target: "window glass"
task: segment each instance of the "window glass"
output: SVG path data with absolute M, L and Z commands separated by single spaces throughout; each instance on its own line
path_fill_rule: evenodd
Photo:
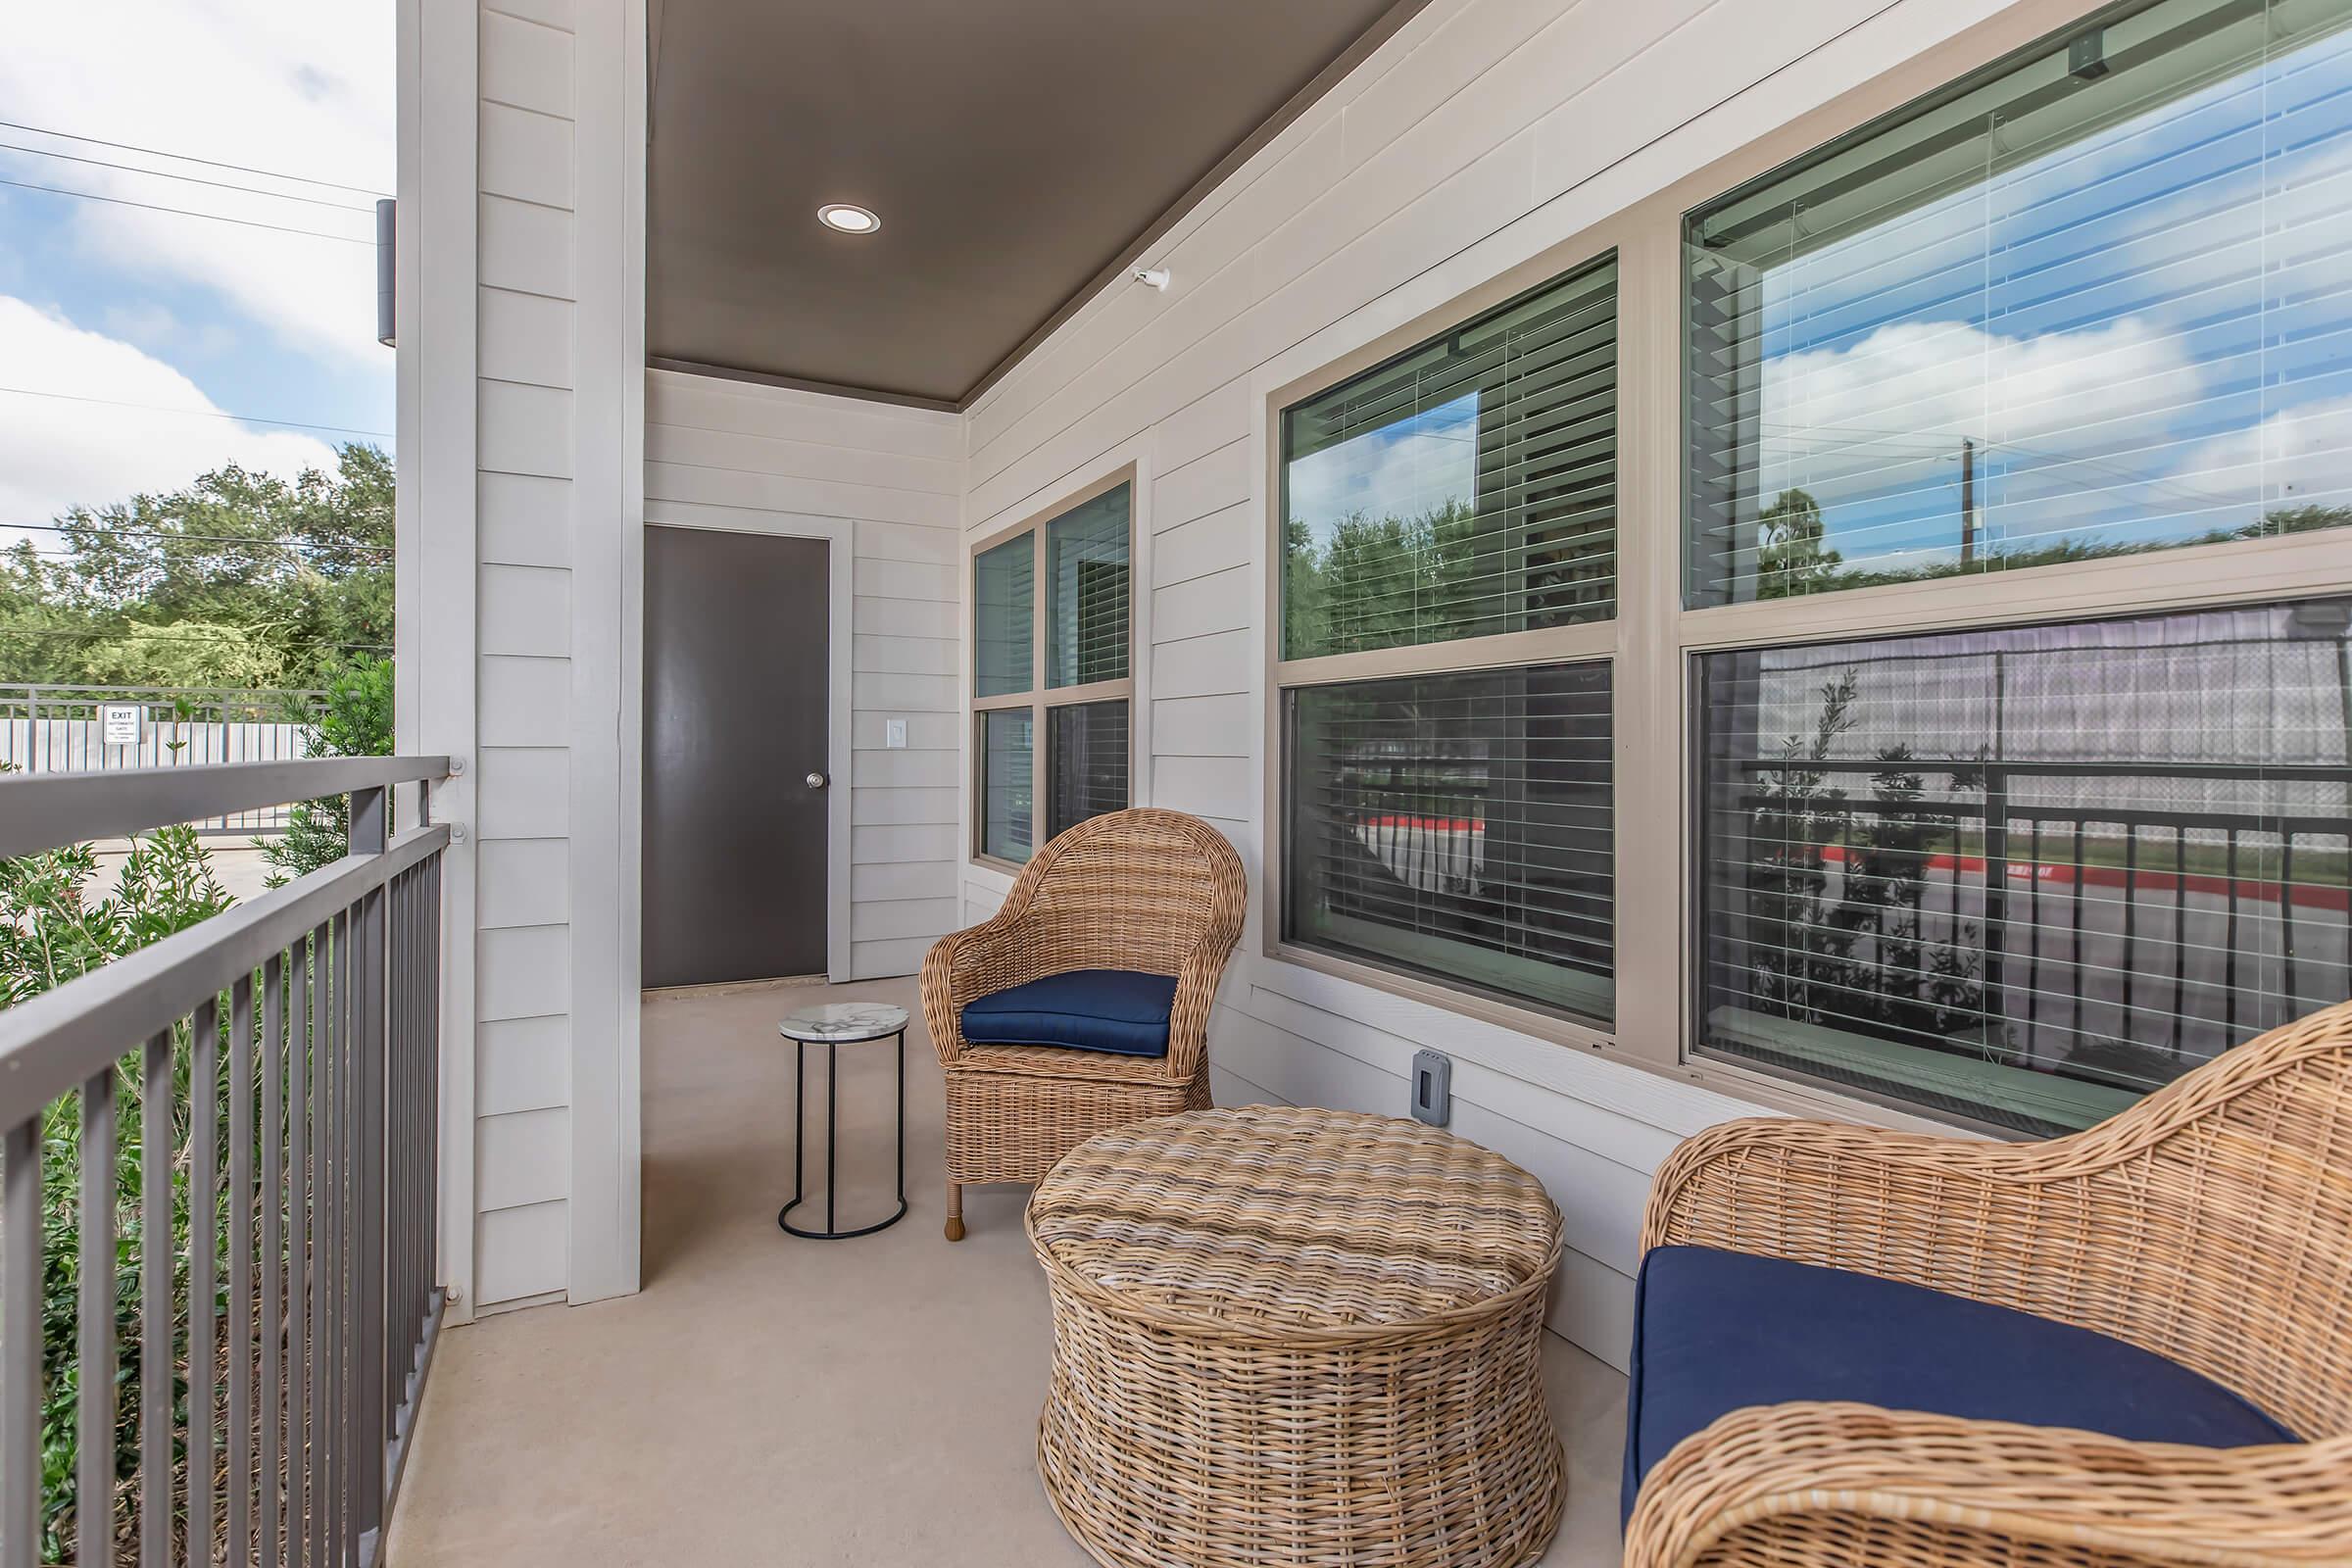
M 2041 1135 L 2088 1125 L 2247 1037 L 2352 994 L 2346 948 L 2347 743 L 2352 737 L 2352 599 L 1710 655 L 1702 658 L 1701 1052 L 2012 1130 Z
M 1049 686 L 1059 688 L 1126 678 L 1129 672 L 1129 487 L 1123 485 L 1053 520 L 1047 531 Z
M 1296 659 L 1443 641 L 1609 618 L 1615 604 L 1616 268 L 1611 260 L 1555 282 L 1283 414 L 1284 657 Z
M 2343 191 L 2352 180 L 2352 40 L 2343 4 L 2168 0 L 2060 40 L 1692 215 L 1687 226 L 1686 603 L 1702 606 L 1984 572 L 2335 526 L 2352 519 L 2352 333 Z
M 1049 710 L 1049 834 L 1054 834 L 1090 818 L 1128 807 L 1129 704 L 1123 700 L 1056 707 Z
M 1015 694 L 1032 689 L 1034 539 L 1026 533 L 976 555 L 973 562 L 975 691 L 981 697 Z
M 1478 991 L 1605 1021 L 1613 1015 L 1613 970 L 1610 674 L 1606 664 L 1579 662 L 1307 687 L 1290 693 L 1284 925 L 1286 939 Z
M 986 710 L 982 715 L 982 811 L 981 850 L 985 854 L 1020 863 L 1027 860 L 1033 852 L 1034 722 L 1030 709 Z

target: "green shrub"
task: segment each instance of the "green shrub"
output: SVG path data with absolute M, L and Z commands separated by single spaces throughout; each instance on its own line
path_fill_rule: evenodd
M 349 662 L 330 679 L 321 708 L 303 716 L 307 755 L 314 757 L 354 757 L 390 755 L 393 736 L 392 665 L 390 661 L 364 656 Z M 349 796 L 337 796 L 294 805 L 286 831 L 277 838 L 253 841 L 272 869 L 266 885 L 274 888 L 336 861 L 348 852 Z
M 93 897 L 100 867 L 92 845 L 75 845 L 0 863 L 0 1005 L 24 1002 L 227 908 L 232 901 L 213 876 L 209 854 L 191 828 L 170 827 L 136 839 L 112 894 Z M 49 1105 L 43 1121 L 43 1353 L 41 1561 L 66 1561 L 75 1527 L 76 1405 L 82 1373 L 77 1354 L 76 1318 L 80 1279 L 80 1095 L 70 1095 Z M 116 1063 L 115 1275 L 114 1303 L 118 1414 L 113 1470 L 121 1499 L 136 1477 L 140 1404 L 138 1263 L 144 1244 L 139 1198 L 142 1162 L 139 1075 L 134 1064 Z M 180 1025 L 174 1040 L 172 1237 L 175 1339 L 184 1339 L 189 1223 L 188 1174 L 175 1155 L 186 1144 L 190 1112 L 188 1030 Z M 131 1547 L 134 1510 L 121 1505 L 115 1513 L 118 1545 Z M 175 1376 L 171 1394 L 175 1430 L 185 1423 L 185 1381 Z M 184 1469 L 184 1451 L 174 1457 L 175 1473 Z

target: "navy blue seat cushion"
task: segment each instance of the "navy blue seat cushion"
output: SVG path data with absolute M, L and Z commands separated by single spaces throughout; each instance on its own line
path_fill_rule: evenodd
M 1055 974 L 979 998 L 965 1005 L 960 1022 L 965 1041 L 972 1043 L 1053 1046 L 1137 1056 L 1163 1056 L 1167 1054 L 1175 978 L 1126 970 L 1087 969 Z
M 1640 1271 L 1621 1513 L 1629 1520 L 1641 1481 L 1678 1443 L 1733 1409 L 1796 1400 L 1855 1401 L 1892 1409 L 2091 1431 L 2129 1440 L 2226 1447 L 2294 1442 L 2295 1436 L 2237 1395 L 2198 1373 L 2121 1340 L 2019 1311 L 1870 1275 L 1704 1248 L 1668 1246 L 1648 1252 Z

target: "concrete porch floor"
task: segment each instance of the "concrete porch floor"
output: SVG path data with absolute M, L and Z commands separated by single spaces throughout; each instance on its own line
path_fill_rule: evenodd
M 942 1085 L 909 980 L 844 986 L 762 987 L 649 999 L 643 1014 L 645 1290 L 632 1298 L 490 1316 L 442 1340 L 388 1544 L 391 1568 L 528 1568 L 538 1564 L 1086 1565 L 1040 1492 L 1033 1449 L 1052 1339 L 1043 1281 L 1021 1232 L 1022 1187 L 967 1189 L 968 1240 L 955 1247 L 942 1240 Z M 808 1001 L 884 1000 L 906 1006 L 907 1218 L 875 1237 L 827 1244 L 786 1237 L 774 1221 L 792 1183 L 793 1057 L 774 1021 Z M 1604 1364 L 1555 1337 L 1546 1341 L 1545 1375 L 1570 1465 L 1568 1513 L 1545 1564 L 1593 1568 L 1619 1560 L 1616 1505 L 1625 1382 Z M 887 1212 L 891 1163 L 889 1046 L 843 1049 L 842 1226 Z M 819 1053 L 810 1052 L 810 1090 L 822 1095 Z M 811 1148 L 811 1187 L 821 1182 L 821 1148 Z

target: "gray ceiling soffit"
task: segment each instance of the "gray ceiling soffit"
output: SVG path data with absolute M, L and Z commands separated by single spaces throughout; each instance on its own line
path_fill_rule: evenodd
M 1080 0 L 659 0 L 649 159 L 648 363 L 661 368 L 938 409 L 964 409 L 1104 285 L 1132 267 L 1201 200 L 1429 2 L 1425 0 L 1188 0 L 1164 5 Z M 882 215 L 879 233 L 853 237 L 822 229 L 813 213 L 824 201 L 854 201 Z

